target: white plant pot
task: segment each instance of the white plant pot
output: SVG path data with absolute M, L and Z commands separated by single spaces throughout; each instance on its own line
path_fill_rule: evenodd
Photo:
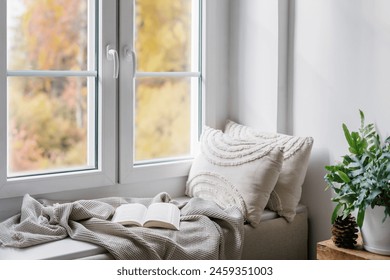
M 363 245 L 365 250 L 375 253 L 385 255 L 390 255 L 390 217 L 388 217 L 383 224 L 382 222 L 384 215 L 384 207 L 380 206 L 377 206 L 372 209 L 370 206 L 366 209 L 364 221 L 361 230 L 363 241 Z

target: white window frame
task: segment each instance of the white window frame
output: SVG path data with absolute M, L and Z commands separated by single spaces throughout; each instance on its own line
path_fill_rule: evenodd
M 85 188 L 91 188 L 100 186 L 116 184 L 117 179 L 115 150 L 116 144 L 116 120 L 115 115 L 110 113 L 116 111 L 116 82 L 112 77 L 112 62 L 107 60 L 105 52 L 102 47 L 116 41 L 116 25 L 108 19 L 116 18 L 116 1 L 98 0 L 99 9 L 98 23 L 100 34 L 97 35 L 99 39 L 98 44 L 98 87 L 97 92 L 98 104 L 97 113 L 98 111 L 97 128 L 99 132 L 97 142 L 98 146 L 97 159 L 98 164 L 97 169 L 81 171 L 72 171 L 60 173 L 55 173 L 22 177 L 8 178 L 7 173 L 7 125 L 7 51 L 5 47 L 0 49 L 0 131 L 2 131 L 0 138 L 0 198 L 21 196 L 27 193 L 34 195 L 35 194 L 50 193 Z M 0 0 L 0 42 L 7 42 L 7 15 L 6 0 Z M 45 71 L 40 74 L 56 76 L 72 75 L 72 73 L 65 71 L 53 71 L 47 72 Z M 30 71 L 25 73 L 18 71 L 18 75 L 31 75 Z M 95 73 L 84 72 L 83 75 L 91 75 Z M 73 73 L 75 76 L 81 73 Z
M 134 89 L 134 85 L 135 79 L 128 79 L 130 72 L 134 78 L 145 77 L 160 77 L 164 78 L 169 77 L 196 77 L 201 81 L 198 86 L 202 95 L 204 91 L 202 80 L 202 68 L 197 72 L 136 72 L 136 55 L 132 49 L 134 37 L 133 34 L 134 30 L 129 30 L 128 26 L 133 26 L 132 22 L 133 18 L 125 15 L 134 14 L 134 0 L 120 0 L 120 28 L 119 33 L 121 52 L 122 50 L 119 92 L 120 106 L 120 122 L 119 137 L 120 141 L 119 148 L 119 160 L 120 164 L 119 183 L 124 184 L 176 177 L 187 176 L 191 166 L 193 157 L 197 149 L 199 130 L 202 125 L 203 116 L 199 116 L 199 111 L 203 111 L 203 107 L 199 110 L 199 106 L 202 106 L 201 97 L 192 95 L 191 98 L 191 155 L 186 158 L 180 158 L 171 160 L 151 161 L 144 164 L 139 164 L 134 161 L 134 139 L 133 130 L 129 124 L 135 123 L 134 110 L 134 99 L 135 91 L 130 93 L 129 89 Z M 200 15 L 195 21 L 199 24 L 199 28 L 203 27 L 202 16 L 203 12 L 201 0 L 199 0 L 199 10 L 195 12 Z M 201 53 L 203 46 L 199 45 L 200 58 L 199 65 L 199 69 L 203 64 Z M 200 30 L 200 45 L 202 42 L 203 31 Z
M 125 42 L 131 42 L 132 33 L 118 28 L 117 23 L 117 13 L 127 7 L 132 10 L 134 0 L 98 0 L 99 6 L 99 14 L 98 19 L 99 25 L 98 46 L 99 50 L 98 57 L 98 132 L 98 168 L 94 170 L 79 171 L 63 173 L 56 173 L 16 178 L 7 178 L 7 133 L 0 133 L 0 199 L 4 198 L 22 196 L 27 193 L 34 195 L 118 185 L 128 186 L 132 182 L 135 187 L 141 182 L 148 182 L 168 178 L 187 176 L 192 163 L 192 158 L 144 165 L 135 166 L 133 160 L 133 139 L 130 145 L 125 145 L 126 141 L 133 138 L 133 132 L 124 128 L 130 122 L 134 122 L 133 109 L 126 108 L 125 104 L 133 104 L 132 96 L 122 89 L 130 84 L 120 83 L 113 77 L 113 61 L 106 55 L 106 46 L 118 51 L 120 64 L 119 80 L 129 79 L 125 77 L 125 73 L 132 73 L 134 66 L 128 56 Z M 7 131 L 7 52 L 6 48 L 0 48 L 0 131 Z M 201 108 L 192 111 L 193 117 L 202 120 L 192 132 L 198 134 L 205 121 L 205 82 L 200 83 L 202 95 L 199 100 Z M 6 26 L 6 0 L 0 0 L 0 42 L 6 42 L 7 35 Z M 202 20 L 201 44 L 201 53 L 204 54 L 205 45 L 204 16 Z M 200 14 L 205 15 L 206 0 L 202 2 Z M 205 56 L 202 55 L 202 74 L 205 70 Z M 196 148 L 197 138 L 192 137 L 194 142 L 192 146 Z M 193 104 L 198 104 L 198 100 L 192 100 Z M 192 73 L 191 75 L 198 77 L 198 73 Z M 215 103 L 210 101 L 208 107 Z M 117 42 L 120 37 L 122 42 Z M 132 81 L 129 86 L 133 86 Z

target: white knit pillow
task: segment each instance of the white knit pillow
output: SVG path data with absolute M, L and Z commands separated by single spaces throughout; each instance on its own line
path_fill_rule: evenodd
M 222 207 L 228 207 L 234 205 L 238 206 L 246 220 L 255 227 L 258 224 L 271 193 L 274 188 L 279 175 L 283 159 L 283 150 L 277 147 L 272 147 L 254 142 L 241 141 L 232 138 L 221 131 L 206 127 L 201 137 L 201 152 L 195 159 L 191 168 L 186 186 L 186 195 L 193 197 L 200 197 L 206 199 L 212 200 Z
M 228 121 L 225 127 L 225 134 L 239 140 L 261 143 L 272 147 L 277 146 L 284 147 L 284 159 L 282 168 L 277 182 L 275 188 L 267 205 L 268 209 L 275 211 L 281 216 L 285 217 L 287 221 L 291 222 L 294 218 L 296 214 L 296 208 L 301 198 L 302 186 L 307 170 L 313 142 L 313 137 L 300 137 L 274 133 L 269 133 L 261 132 L 250 127 L 238 124 L 232 121 Z

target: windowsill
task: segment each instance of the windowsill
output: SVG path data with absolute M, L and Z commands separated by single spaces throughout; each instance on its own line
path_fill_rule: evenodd
M 120 184 L 137 183 L 141 182 L 173 178 L 178 177 L 188 176 L 189 170 L 190 170 L 193 159 L 186 159 L 184 160 L 175 161 L 167 162 L 162 162 L 151 164 L 143 164 L 134 166 L 131 171 L 127 175 L 120 178 Z
M 81 241 L 74 240 L 69 238 L 65 238 L 65 239 L 29 247 L 27 248 L 17 248 L 7 247 L 1 248 L 0 253 L 0 260 L 52 260 L 63 260 L 78 259 L 92 256 L 108 252 L 105 249 L 99 246 L 94 244 Z

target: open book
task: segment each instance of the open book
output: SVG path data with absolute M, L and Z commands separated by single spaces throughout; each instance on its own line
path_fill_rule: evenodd
M 180 216 L 180 212 L 179 208 L 175 205 L 170 203 L 152 203 L 148 208 L 142 204 L 136 203 L 132 203 L 128 204 L 124 204 L 118 207 L 112 219 L 113 222 L 117 222 L 123 225 L 131 225 L 145 227 L 155 227 L 179 230 Z

